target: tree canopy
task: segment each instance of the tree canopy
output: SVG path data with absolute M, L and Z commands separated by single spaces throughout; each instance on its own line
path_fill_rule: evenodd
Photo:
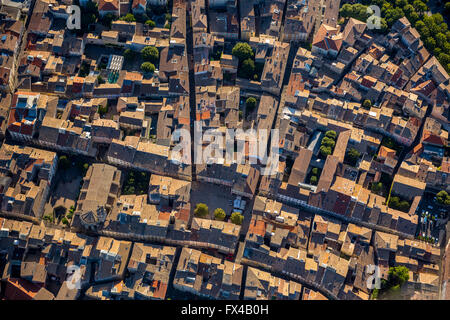
M 234 224 L 241 225 L 243 221 L 244 218 L 243 215 L 238 212 L 233 212 L 231 216 L 231 220 Z
M 153 46 L 147 46 L 141 50 L 141 53 L 143 60 L 155 63 L 159 61 L 159 51 Z
M 388 274 L 388 281 L 391 287 L 392 286 L 402 286 L 405 282 L 409 280 L 409 270 L 407 267 L 403 266 L 396 266 L 390 268 Z
M 248 79 L 252 79 L 255 71 L 255 64 L 253 60 L 249 58 L 249 59 L 244 60 L 241 66 L 240 71 L 240 75 Z
M 246 107 L 250 109 L 251 110 L 252 110 L 256 107 L 257 101 L 254 97 L 249 97 L 246 101 Z
M 331 139 L 335 140 L 337 136 L 337 134 L 334 130 L 330 130 L 325 133 L 325 137 L 327 137 Z
M 355 166 L 360 156 L 360 152 L 356 149 L 352 147 L 352 148 L 349 149 L 346 154 L 345 159 L 350 165 Z
M 438 203 L 445 205 L 450 205 L 450 197 L 448 193 L 444 190 L 443 190 L 439 192 L 438 192 L 436 196 L 436 201 L 437 199 Z
M 154 65 L 150 62 L 145 62 L 141 64 L 141 69 L 146 73 L 153 73 L 156 69 Z
M 196 206 L 195 210 L 194 208 L 194 214 L 198 217 L 206 217 L 209 213 L 209 209 L 207 205 L 203 203 L 198 203 Z
M 363 102 L 363 104 L 362 104 L 364 108 L 370 108 L 372 105 L 371 101 L 369 99 L 365 99 Z
M 252 59 L 254 55 L 253 51 L 249 44 L 244 42 L 239 42 L 233 47 L 232 51 L 232 55 L 237 57 L 240 61 L 243 61 L 248 59 Z
M 225 219 L 226 215 L 225 211 L 221 208 L 217 208 L 216 210 L 215 208 L 214 215 L 215 219 L 218 220 L 223 221 Z
M 132 13 L 129 13 L 124 16 L 123 16 L 118 20 L 129 22 L 135 22 L 136 20 L 136 19 Z
M 153 28 L 157 25 L 156 24 L 153 20 L 148 20 L 144 23 L 147 25 L 151 28 Z

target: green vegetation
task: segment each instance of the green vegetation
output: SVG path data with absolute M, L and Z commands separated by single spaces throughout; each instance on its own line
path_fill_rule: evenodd
M 167 22 L 164 26 L 165 29 L 170 29 L 171 27 L 171 23 Z
M 256 107 L 257 101 L 254 97 L 249 97 L 246 101 L 246 107 L 250 110 L 252 111 Z
M 243 61 L 241 67 L 239 68 L 239 72 L 240 76 L 241 76 L 248 79 L 252 79 L 253 76 L 255 71 L 255 64 L 253 60 L 249 58 Z
M 345 18 L 353 18 L 365 22 L 370 15 L 370 14 L 367 13 L 367 6 L 364 5 L 359 3 L 354 4 L 350 4 L 346 3 L 341 7 L 339 11 L 340 15 L 341 16 Z
M 81 12 L 81 29 L 76 31 L 78 36 L 82 36 L 88 29 L 89 25 L 96 23 L 99 17 L 98 6 L 98 4 L 92 1 L 90 1 L 84 6 L 80 6 Z M 73 4 L 75 5 L 79 5 L 79 1 L 74 1 Z
M 218 220 L 223 221 L 225 219 L 226 215 L 225 211 L 221 208 L 217 208 L 216 210 L 215 208 L 214 215 L 215 219 Z
M 136 19 L 132 13 L 129 13 L 124 16 L 123 16 L 118 20 L 129 22 L 136 22 Z
M 435 243 L 435 242 L 434 238 L 430 237 L 428 237 L 419 235 L 418 234 L 417 239 L 423 241 L 433 244 Z M 432 218 L 434 218 L 433 216 Z
M 108 112 L 109 108 L 108 104 L 104 106 L 100 105 L 98 107 L 98 113 L 101 115 L 99 116 L 103 116 Z
M 367 109 L 371 109 L 370 108 L 372 105 L 371 101 L 369 99 L 365 99 L 362 104 L 363 107 Z
M 65 217 L 63 217 L 62 220 L 61 220 L 64 225 L 69 225 L 69 222 L 67 218 Z
M 393 197 L 390 197 L 388 204 L 389 207 L 400 211 L 407 212 L 408 212 L 411 205 L 408 201 L 404 200 L 401 200 L 400 197 L 396 196 L 391 196 Z
M 137 53 L 134 51 L 130 49 L 125 49 L 123 55 L 125 60 L 128 61 L 132 61 L 136 59 L 137 57 Z
M 365 22 L 367 22 L 369 17 L 373 14 L 368 13 L 368 6 L 358 3 L 354 4 L 350 4 L 346 3 L 341 7 L 339 12 L 341 17 L 346 18 L 344 19 L 352 18 Z M 386 21 L 383 17 L 380 22 L 381 24 L 381 28 L 380 32 L 386 33 L 385 32 L 387 31 L 388 27 Z M 374 22 L 373 19 L 372 22 Z
M 341 17 L 347 18 L 351 17 L 366 22 L 367 20 L 366 5 L 378 5 L 381 9 L 381 21 L 382 27 L 380 31 L 386 33 L 399 18 L 406 17 L 414 28 L 418 31 L 424 44 L 428 51 L 434 55 L 448 72 L 450 71 L 450 32 L 446 23 L 440 13 L 433 14 L 429 16 L 426 12 L 429 10 L 426 4 L 427 1 L 419 0 L 397 0 L 393 1 L 385 0 L 372 0 L 374 1 L 362 0 L 363 4 L 345 4 L 341 7 L 340 12 Z M 444 6 L 444 11 L 448 14 L 450 11 L 449 1 Z
M 233 47 L 232 51 L 232 55 L 239 59 L 238 76 L 244 78 L 257 81 L 260 79 L 264 66 L 264 64 L 259 63 L 255 63 L 254 58 L 254 53 L 252 49 L 248 43 L 240 42 Z
M 322 138 L 320 149 L 320 155 L 324 158 L 328 157 L 327 156 L 332 154 L 335 144 L 335 140 L 337 136 L 336 132 L 332 130 L 325 132 L 325 137 Z
M 409 280 L 409 270 L 407 267 L 403 266 L 395 266 L 397 267 L 392 267 L 389 269 L 388 278 L 388 285 L 391 287 L 396 286 L 400 286 L 402 285 Z
M 443 191 L 438 192 L 436 196 L 436 198 L 437 202 L 443 205 L 450 205 L 450 196 L 445 190 L 441 190 Z
M 144 61 L 152 62 L 153 63 L 157 63 L 159 60 L 159 52 L 157 48 L 153 46 L 148 46 L 141 50 L 141 54 Z
M 90 71 L 90 65 L 88 64 L 89 63 L 83 62 L 80 67 L 79 74 L 80 77 L 85 77 L 89 75 Z
M 318 179 L 316 175 L 312 175 L 314 176 L 311 176 L 310 180 L 310 184 L 313 185 L 317 185 L 318 181 Z
M 403 284 L 409 280 L 409 269 L 404 266 L 396 266 L 390 268 L 388 274 L 388 280 L 382 279 L 381 282 L 381 289 L 374 289 L 372 293 L 372 299 L 376 299 L 382 295 L 389 294 L 396 294 Z
M 198 203 L 195 208 L 194 211 L 195 216 L 202 218 L 206 217 L 209 213 L 209 209 L 207 205 L 203 203 Z
M 382 189 L 383 188 L 383 184 L 380 182 L 376 183 L 374 181 L 371 185 L 371 191 L 378 194 Z
M 325 133 L 325 137 L 335 140 L 337 136 L 337 134 L 334 130 L 330 130 Z
M 241 225 L 244 219 L 243 215 L 238 212 L 233 212 L 231 216 L 231 219 L 232 223 L 239 225 Z
M 144 23 L 147 25 L 151 28 L 153 28 L 157 25 L 156 24 L 153 20 L 148 20 Z
M 223 52 L 220 50 L 214 50 L 212 54 L 211 55 L 210 60 L 212 61 L 216 61 L 220 60 Z
M 122 194 L 126 195 L 135 194 L 139 195 L 146 194 L 148 190 L 149 180 L 150 178 L 150 174 L 145 172 L 131 171 L 129 171 L 127 178 L 123 185 L 123 187 Z
M 404 148 L 391 138 L 387 137 L 384 137 L 381 143 L 383 146 L 387 147 L 396 151 L 396 155 L 398 156 L 401 152 L 403 149 Z
M 46 221 L 53 223 L 54 222 L 54 218 L 53 213 L 48 213 L 43 216 L 43 220 Z
M 73 218 L 74 210 L 75 212 L 75 207 L 72 205 L 69 210 L 68 214 L 66 216 L 67 219 L 71 220 Z
M 102 84 L 106 82 L 105 81 L 101 75 L 99 75 L 98 74 L 97 79 L 98 84 Z
M 332 149 L 329 147 L 322 145 L 320 148 L 320 153 L 322 156 L 322 157 L 326 158 L 327 156 L 332 154 Z
M 354 167 L 356 164 L 361 155 L 359 151 L 356 149 L 352 147 L 347 151 L 347 152 L 344 159 L 345 163 L 346 163 Z
M 244 42 L 239 42 L 233 47 L 232 51 L 232 55 L 238 58 L 240 62 L 241 61 L 244 61 L 248 59 L 253 59 L 254 55 L 253 51 L 249 44 Z
M 145 62 L 141 64 L 141 70 L 146 73 L 154 73 L 154 72 L 156 69 L 155 65 L 153 63 L 149 62 Z

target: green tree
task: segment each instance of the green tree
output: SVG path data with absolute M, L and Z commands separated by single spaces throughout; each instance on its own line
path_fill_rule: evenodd
M 134 52 L 134 51 L 130 49 L 126 49 L 123 54 L 125 59 L 125 60 L 130 61 L 134 60 L 136 56 L 136 52 Z
M 250 110 L 254 110 L 255 106 L 256 108 L 257 100 L 253 97 L 249 97 L 246 101 L 246 107 Z
M 349 149 L 346 154 L 346 160 L 354 166 L 358 160 L 360 156 L 360 152 L 356 149 L 352 147 L 352 148 Z
M 244 42 L 239 42 L 233 47 L 232 51 L 232 55 L 236 56 L 240 61 L 243 61 L 248 59 L 252 59 L 254 55 L 253 52 L 253 51 L 249 44 Z
M 324 146 L 332 148 L 335 146 L 335 141 L 331 138 L 325 136 L 322 140 L 321 143 L 322 146 Z
M 132 13 L 129 13 L 119 19 L 122 21 L 131 22 L 136 22 L 136 19 Z
M 68 225 L 69 223 L 68 219 L 65 217 L 63 218 L 61 219 L 63 220 L 61 220 L 63 224 Z
M 323 157 L 328 157 L 326 156 L 331 155 L 332 151 L 333 150 L 329 147 L 322 145 L 320 148 L 320 152 Z
M 317 185 L 318 180 L 317 176 L 313 175 L 314 176 L 311 176 L 310 180 L 310 184 L 315 185 Z
M 99 107 L 98 105 L 98 112 L 101 116 L 105 115 L 108 111 L 109 108 L 108 105 L 102 106 L 104 105 L 100 105 Z
M 389 203 L 389 207 L 391 207 L 395 209 L 396 208 L 398 208 L 400 201 L 399 197 L 393 196 L 392 198 L 391 196 Z
M 154 72 L 156 69 L 154 65 L 150 62 L 145 62 L 141 64 L 141 70 L 146 73 L 154 73 Z
M 44 221 L 53 222 L 54 220 L 53 215 L 52 213 L 48 213 L 44 215 L 43 218 Z
M 223 221 L 225 219 L 226 215 L 225 211 L 221 208 L 217 208 L 216 210 L 215 208 L 214 215 L 215 219 L 218 220 Z
M 410 205 L 408 201 L 404 200 L 399 203 L 399 210 L 406 212 L 409 210 Z
M 144 23 L 147 25 L 151 28 L 153 28 L 157 25 L 156 24 L 153 20 L 148 20 Z
M 373 192 L 377 192 L 381 191 L 382 187 L 382 183 L 381 182 L 375 183 L 376 182 L 372 183 L 371 189 Z
M 311 171 L 312 173 L 312 174 L 317 176 L 318 174 L 318 168 L 314 167 L 314 169 L 313 167 Z
M 97 79 L 98 84 L 102 84 L 106 82 L 105 81 L 101 75 L 99 75 L 98 74 Z
M 389 286 L 392 287 L 397 286 L 401 286 L 406 282 L 409 280 L 409 270 L 407 267 L 403 266 L 397 266 L 389 268 L 388 277 Z
M 242 76 L 248 79 L 252 79 L 253 76 L 255 71 L 255 65 L 253 60 L 251 59 L 248 59 L 244 60 L 240 69 L 241 73 Z
M 158 62 L 159 60 L 159 52 L 156 47 L 150 46 L 148 46 L 141 50 L 141 54 L 144 61 L 148 61 L 154 63 Z
M 233 212 L 231 216 L 231 220 L 234 224 L 241 225 L 244 219 L 243 215 L 238 212 Z
M 416 11 L 417 12 L 422 15 L 422 14 L 428 10 L 428 9 L 427 5 L 423 2 L 419 0 L 415 0 L 412 5 Z
M 207 205 L 203 203 L 198 203 L 195 208 L 194 213 L 195 215 L 202 218 L 207 216 L 209 213 L 209 209 Z
M 364 101 L 362 105 L 364 108 L 369 109 L 372 105 L 371 101 L 368 99 L 364 100 Z
M 436 199 L 438 203 L 445 205 L 450 205 L 450 197 L 448 193 L 444 190 L 441 191 L 436 194 Z
M 325 137 L 327 137 L 331 139 L 335 140 L 337 136 L 337 134 L 334 130 L 330 130 L 325 133 Z

